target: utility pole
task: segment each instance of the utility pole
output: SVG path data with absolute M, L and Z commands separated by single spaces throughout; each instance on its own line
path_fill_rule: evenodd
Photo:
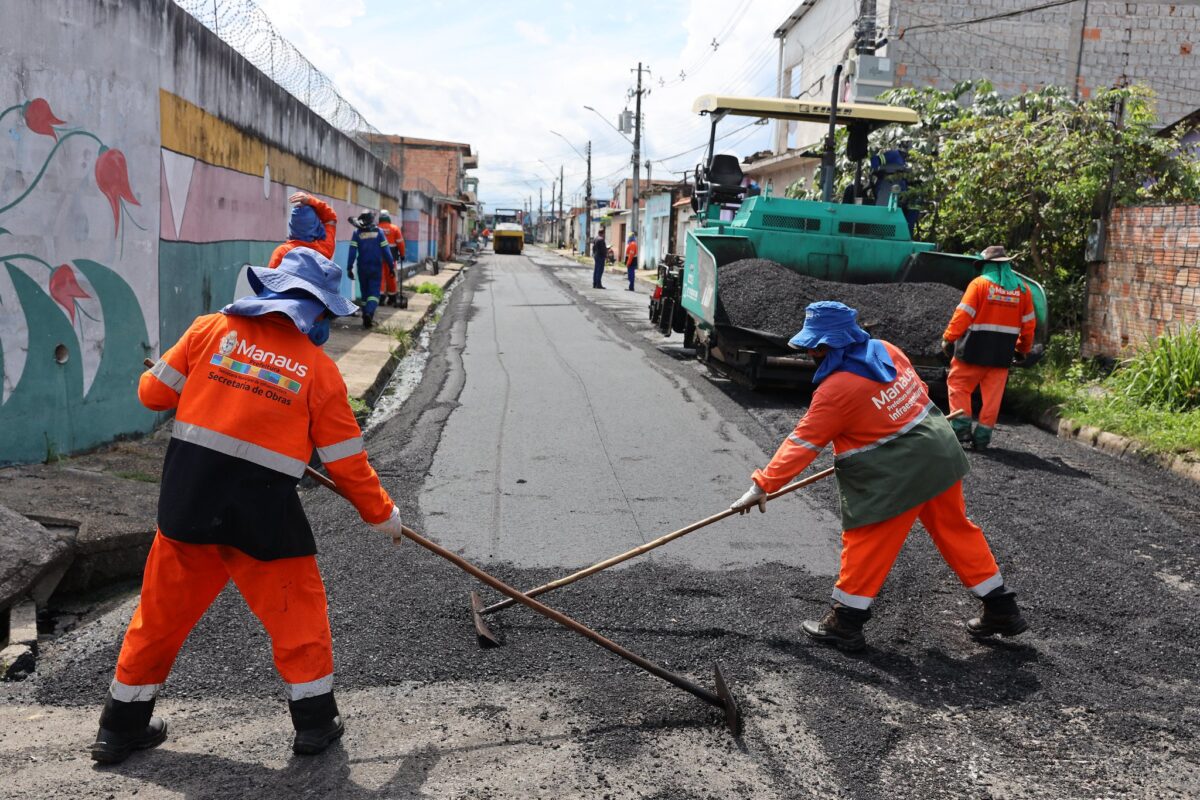
M 564 182 L 563 177 L 563 167 L 560 163 L 559 194 L 559 234 L 557 243 L 560 248 L 564 246 L 566 235 L 566 230 L 563 199 Z
M 542 233 L 544 226 L 543 201 L 542 186 L 539 186 L 539 202 L 537 220 L 537 241 L 541 242 L 543 237 Z
M 591 159 L 591 141 L 589 140 L 587 144 L 587 168 L 585 212 L 585 221 L 584 226 L 585 238 L 589 243 L 589 248 L 591 239 L 590 230 L 590 215 L 592 204 Z
M 548 240 L 552 241 L 553 237 L 553 231 L 554 227 L 553 223 L 554 219 L 554 202 L 556 187 L 555 182 L 552 178 L 552 190 L 550 194 L 550 201 L 549 205 L 551 221 L 550 236 L 547 236 Z
M 855 49 L 858 54 L 874 54 L 876 49 L 875 45 L 876 35 L 875 19 L 876 15 L 876 0 L 860 0 L 860 11 L 856 23 L 856 40 Z
M 629 234 L 637 235 L 639 223 L 640 189 L 639 180 L 640 169 L 641 121 L 642 80 L 643 65 L 640 61 L 637 68 L 637 85 L 635 105 L 633 151 L 632 161 L 633 169 L 631 221 L 632 228 Z

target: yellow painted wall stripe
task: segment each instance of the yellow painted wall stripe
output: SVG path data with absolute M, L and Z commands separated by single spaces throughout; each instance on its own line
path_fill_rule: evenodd
M 398 207 L 397 198 L 382 196 L 375 190 L 359 185 L 244 133 L 231 124 L 166 90 L 160 89 L 161 146 L 166 149 L 195 158 L 205 163 L 260 177 L 269 163 L 271 180 L 310 192 L 368 207 Z

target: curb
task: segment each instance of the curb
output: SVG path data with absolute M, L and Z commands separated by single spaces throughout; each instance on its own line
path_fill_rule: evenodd
M 1200 485 L 1200 460 L 1195 456 L 1162 454 L 1150 452 L 1135 440 L 1090 426 L 1083 425 L 1073 419 L 1060 416 L 1054 409 L 1049 409 L 1032 421 L 1036 426 L 1056 435 L 1060 439 L 1071 440 L 1114 457 L 1135 461 L 1159 467 Z
M 400 362 L 405 356 L 393 352 L 361 399 L 369 409 L 373 409 L 376 402 L 392 376 Z M 418 336 L 429 318 L 441 304 L 429 306 L 417 322 L 409 332 L 414 337 Z M 454 285 L 463 273 L 475 263 L 474 259 L 468 258 L 462 262 L 462 268 L 451 277 L 442 287 L 447 290 Z

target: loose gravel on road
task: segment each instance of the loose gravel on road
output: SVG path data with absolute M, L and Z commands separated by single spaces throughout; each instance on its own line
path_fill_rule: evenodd
M 961 297 L 960 290 L 940 283 L 900 283 L 852 284 L 827 281 L 807 276 L 771 260 L 754 258 L 738 260 L 722 266 L 718 270 L 718 321 L 788 339 L 802 328 L 807 305 L 820 301 L 839 301 L 857 310 L 859 323 L 875 337 L 890 341 L 911 356 L 932 357 L 940 352 L 941 335 Z
M 555 760 L 561 782 L 512 793 L 529 764 L 496 757 L 458 797 L 698 797 L 993 798 L 1194 797 L 1200 795 L 1200 607 L 1198 597 L 1200 506 L 1194 487 L 1160 471 L 1118 460 L 1004 419 L 992 450 L 970 456 L 972 471 L 965 482 L 968 513 L 981 525 L 1031 621 L 1032 632 L 1010 641 L 972 642 L 961 624 L 978 606 L 957 583 L 919 525 L 901 554 L 867 626 L 869 649 L 854 657 L 805 641 L 798 622 L 824 611 L 832 581 L 778 563 L 752 569 L 711 570 L 647 563 L 589 578 L 542 599 L 645 655 L 711 686 L 711 663 L 720 661 L 742 703 L 747 733 L 735 742 L 723 731 L 716 711 L 521 608 L 492 618 L 508 645 L 484 652 L 476 646 L 465 599 L 473 581 L 414 545 L 392 548 L 363 527 L 347 504 L 314 488 L 304 498 L 320 543 L 334 636 L 339 686 L 357 703 L 367 690 L 392 687 L 396 720 L 444 731 L 469 719 L 485 725 L 522 725 L 523 741 L 554 733 L 537 758 Z M 427 376 L 401 411 L 368 440 L 371 456 L 409 525 L 422 529 L 416 499 L 465 379 L 460 363 L 472 294 L 505 259 L 490 256 L 456 295 L 437 330 Z M 187 642 L 165 691 L 172 702 L 220 699 L 228 714 L 262 713 L 260 700 L 279 691 L 265 636 L 239 596 L 226 590 Z M 769 454 L 804 410 L 805 395 L 753 393 L 655 349 L 640 332 L 613 323 L 609 313 L 589 304 L 588 312 L 625 346 L 646 348 L 655 368 L 679 381 L 681 392 L 697 392 Z M 115 614 L 49 644 L 30 692 L 49 706 L 96 705 L 110 679 L 124 619 Z M 558 574 L 495 561 L 485 566 L 516 586 L 535 586 Z M 459 769 L 480 769 L 478 760 L 447 742 L 413 757 L 453 758 Z M 735 537 L 754 524 L 755 513 L 692 535 Z M 136 771 L 156 781 L 156 762 L 171 770 L 169 752 L 136 756 Z M 836 486 L 830 480 L 804 491 L 836 509 Z M 581 299 L 588 291 L 565 264 L 557 279 Z M 279 787 L 272 774 L 252 773 L 263 797 Z M 671 408 L 636 410 L 647 425 Z M 388 708 L 370 708 L 361 715 L 381 725 Z M 730 496 L 696 511 L 700 517 L 735 499 Z M 435 699 L 406 700 L 414 684 Z M 340 789 L 321 796 L 377 796 Z M 788 515 L 787 499 L 766 512 Z M 706 481 L 704 464 L 694 464 L 696 481 Z M 343 701 L 353 733 L 356 709 Z M 309 787 L 328 786 L 315 772 Z M 410 770 L 419 788 L 423 766 Z

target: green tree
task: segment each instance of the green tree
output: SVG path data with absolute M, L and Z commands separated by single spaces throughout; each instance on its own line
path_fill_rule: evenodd
M 872 134 L 872 151 L 901 149 L 911 166 L 905 203 L 922 211 L 915 238 L 935 241 L 941 251 L 971 252 L 1000 243 L 1021 260 L 1020 269 L 1046 285 L 1056 327 L 1074 328 L 1082 316 L 1086 234 L 1090 220 L 1104 214 L 1110 201 L 1118 205 L 1152 202 L 1194 202 L 1200 198 L 1200 163 L 1194 153 L 1180 151 L 1177 138 L 1157 136 L 1152 93 L 1142 86 L 1105 90 L 1086 100 L 1074 101 L 1065 89 L 1053 86 L 1004 99 L 986 82 L 967 82 L 946 91 L 930 88 L 892 90 L 883 101 L 915 109 L 921 118 L 915 126 L 889 126 Z M 839 167 L 839 186 L 844 186 L 852 176 L 852 165 L 843 160 Z

